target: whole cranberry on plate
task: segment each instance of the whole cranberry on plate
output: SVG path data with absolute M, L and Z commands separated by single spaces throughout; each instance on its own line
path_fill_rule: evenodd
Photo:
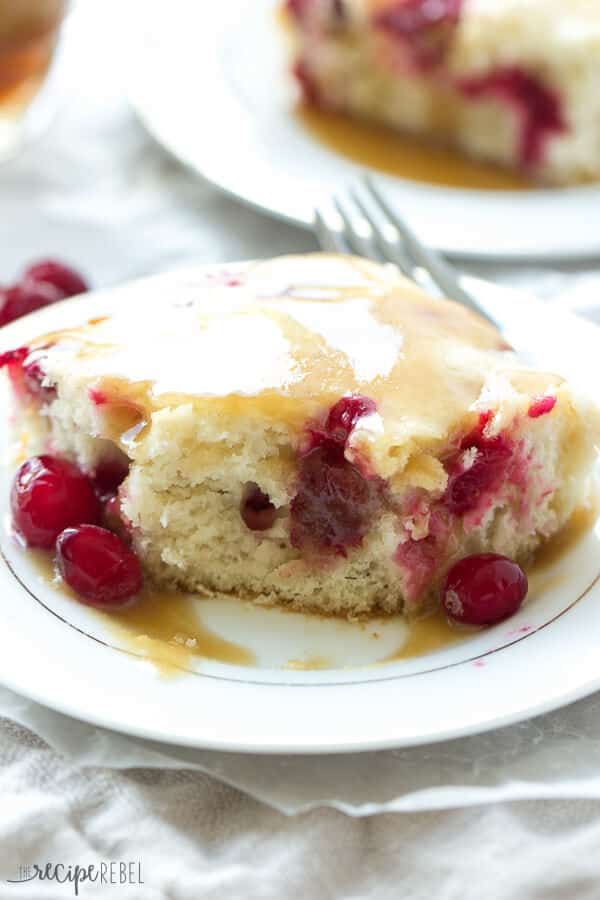
M 526 575 L 518 564 L 505 556 L 489 553 L 484 553 L 463 558 L 450 569 L 447 575 L 443 593 L 443 605 L 448 616 L 453 620 L 461 623 L 473 625 L 493 625 L 514 614 L 520 607 L 528 591 L 528 583 Z
M 100 520 L 101 512 L 100 502 L 89 479 L 71 462 L 48 455 L 31 457 L 21 465 L 14 479 L 11 494 L 12 525 L 29 547 L 52 549 L 57 537 L 66 527 L 83 523 L 95 523 Z
M 0 287 L 0 325 L 4 325 L 38 309 L 63 299 L 88 291 L 88 285 L 82 276 L 75 270 L 61 262 L 50 260 L 44 260 L 29 267 L 14 285 Z
M 71 267 L 61 262 L 54 260 L 43 260 L 32 265 L 25 271 L 22 281 L 28 284 L 47 285 L 51 286 L 65 297 L 70 297 L 88 291 L 88 286 L 81 274 Z
M 141 590 L 143 581 L 140 563 L 134 552 L 115 534 L 103 528 L 92 525 L 81 525 L 66 529 L 59 535 L 56 545 L 58 569 L 65 582 L 85 601 L 91 605 L 101 607 L 118 607 L 127 602 Z

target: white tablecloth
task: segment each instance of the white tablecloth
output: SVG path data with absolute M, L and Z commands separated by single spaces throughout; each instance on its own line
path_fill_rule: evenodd
M 184 771 L 80 769 L 45 746 L 30 733 L 4 721 L 0 733 L 0 879 L 15 877 L 18 863 L 57 862 L 89 864 L 107 858 L 141 861 L 144 884 L 96 889 L 83 884 L 80 896 L 138 900 L 598 900 L 599 890 L 600 801 L 531 801 L 436 812 L 385 815 L 355 819 L 329 809 L 289 818 L 208 777 Z M 71 886 L 35 882 L 0 886 L 0 897 L 31 899 L 73 897 Z
M 19 877 L 19 867 L 55 863 L 86 865 L 112 859 L 141 863 L 144 885 L 80 886 L 80 896 L 177 900 L 207 898 L 325 900 L 329 898 L 442 900 L 600 898 L 600 709 L 597 697 L 538 721 L 470 742 L 352 761 L 247 760 L 218 754 L 163 756 L 164 748 L 128 744 L 127 740 L 70 722 L 0 690 L 0 778 L 0 897 L 57 898 L 73 896 L 73 886 L 35 880 L 15 885 L 5 880 Z M 156 148 L 136 121 L 119 88 L 119 67 L 108 47 L 118 25 L 118 2 L 86 3 L 73 24 L 74 41 L 66 62 L 65 107 L 51 132 L 14 163 L 0 168 L 0 280 L 9 280 L 30 259 L 55 255 L 79 265 L 97 286 L 191 262 L 243 259 L 314 248 L 311 236 L 243 208 L 187 174 Z M 494 277 L 535 285 L 538 292 L 598 318 L 598 278 L 565 265 L 552 271 L 524 272 L 496 269 Z M 238 788 L 184 767 L 193 761 Z M 339 808 L 298 812 L 306 803 L 318 806 L 326 800 Z M 395 813 L 374 815 L 374 803 L 383 804 Z M 551 798 L 502 802 L 511 797 Z

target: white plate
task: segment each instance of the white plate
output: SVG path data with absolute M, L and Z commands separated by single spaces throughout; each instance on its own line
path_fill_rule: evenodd
M 257 664 L 247 668 L 203 660 L 196 669 L 166 680 L 149 661 L 135 655 L 100 617 L 44 581 L 31 559 L 4 532 L 0 542 L 4 563 L 0 562 L 0 618 L 3 638 L 0 656 L 0 683 L 70 715 L 123 732 L 173 743 L 246 752 L 336 752 L 395 747 L 441 740 L 506 724 L 556 707 L 600 688 L 600 583 L 600 521 L 548 571 L 527 605 L 508 622 L 470 636 L 460 643 L 417 658 L 373 666 L 401 645 L 406 632 L 400 619 L 363 626 L 255 608 L 242 603 L 197 601 L 203 622 L 220 635 L 256 652 Z M 498 318 L 512 323 L 508 334 L 518 345 L 520 334 L 536 341 L 530 358 L 570 376 L 600 386 L 599 332 L 595 327 L 568 314 L 548 310 L 537 301 L 473 281 L 470 285 Z M 110 312 L 109 294 L 97 293 L 50 307 L 1 330 L 0 351 L 24 344 L 36 335 Z M 284 667 L 289 660 L 315 657 L 328 658 L 332 669 L 300 672 Z M 140 302 L 151 303 L 153 294 L 168 290 L 170 274 L 146 281 Z M 12 467 L 5 464 L 0 485 L 0 515 L 5 519 Z M 3 456 L 8 456 L 6 428 L 2 428 Z M 8 415 L 5 385 L 0 408 Z
M 127 39 L 129 95 L 143 122 L 158 141 L 186 165 L 238 199 L 275 216 L 305 225 L 311 224 L 314 206 L 329 195 L 336 184 L 345 184 L 356 174 L 357 166 L 321 145 L 305 131 L 291 112 L 295 89 L 286 74 L 287 58 L 274 13 L 280 0 L 221 0 L 217 3 L 147 0 L 134 18 Z M 561 258 L 597 255 L 600 251 L 600 186 L 585 186 L 571 189 L 494 192 L 438 187 L 381 175 L 388 196 L 427 243 L 451 254 L 474 258 Z

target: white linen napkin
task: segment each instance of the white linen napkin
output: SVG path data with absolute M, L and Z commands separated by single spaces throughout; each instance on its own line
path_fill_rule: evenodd
M 191 769 L 211 775 L 289 816 L 327 806 L 357 818 L 386 812 L 418 812 L 528 799 L 600 799 L 600 768 L 597 761 L 600 742 L 600 694 L 558 711 L 518 725 L 461 739 L 413 748 L 372 753 L 313 756 L 266 756 L 195 750 L 146 741 L 91 726 L 45 708 L 0 687 L 0 715 L 25 726 L 78 766 L 89 768 L 103 767 L 124 770 L 136 768 Z

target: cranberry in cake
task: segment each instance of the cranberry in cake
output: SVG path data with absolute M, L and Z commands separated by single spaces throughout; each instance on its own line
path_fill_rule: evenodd
M 306 102 L 386 124 L 392 127 L 452 145 L 470 155 L 521 171 L 548 183 L 565 184 L 600 178 L 600 131 L 598 127 L 598 86 L 600 82 L 600 9 L 590 0 L 575 0 L 567 4 L 558 0 L 288 0 L 287 7 L 295 44 L 293 69 Z
M 90 603 L 118 606 L 142 584 L 136 555 L 149 582 L 215 596 L 240 595 L 260 603 L 351 617 L 400 612 L 416 616 L 443 604 L 451 619 L 480 624 L 496 622 L 518 609 L 528 588 L 520 568 L 586 499 L 598 431 L 598 411 L 556 375 L 526 369 L 493 327 L 457 304 L 429 296 L 391 268 L 350 257 L 316 254 L 278 258 L 217 274 L 195 269 L 137 282 L 94 296 L 94 308 L 103 314 L 82 324 L 83 307 L 72 306 L 73 327 L 30 340 L 0 357 L 13 386 L 19 434 L 28 434 L 25 455 L 40 454 L 20 468 L 13 491 L 13 524 L 24 540 L 37 547 L 56 543 L 60 570 Z M 57 488 L 60 504 L 47 494 L 50 482 Z

